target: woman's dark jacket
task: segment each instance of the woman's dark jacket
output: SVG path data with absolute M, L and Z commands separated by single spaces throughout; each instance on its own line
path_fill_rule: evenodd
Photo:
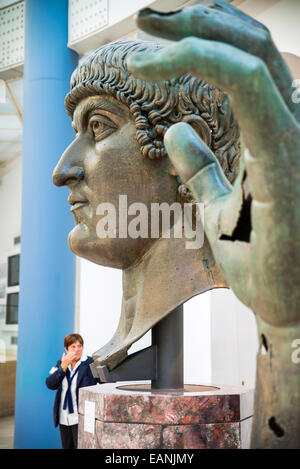
M 59 414 L 61 397 L 62 387 L 62 382 L 66 375 L 66 374 L 61 367 L 61 360 L 58 360 L 56 366 L 57 370 L 46 378 L 46 384 L 49 389 L 53 390 L 57 390 L 55 398 L 54 406 L 53 410 L 54 422 L 55 428 L 59 423 Z M 80 364 L 78 372 L 77 381 L 76 392 L 77 406 L 78 404 L 78 398 L 79 388 L 84 387 L 95 385 L 99 381 L 95 378 L 93 376 L 89 366 L 93 361 L 92 357 L 87 357 L 87 359 Z

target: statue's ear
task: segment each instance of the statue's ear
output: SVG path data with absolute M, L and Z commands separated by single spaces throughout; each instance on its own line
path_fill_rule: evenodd
M 207 146 L 211 147 L 211 131 L 207 123 L 199 116 L 194 114 L 190 114 L 183 117 L 182 122 L 189 123 L 198 134 L 201 139 L 205 142 Z M 171 165 L 168 171 L 170 175 L 174 176 L 178 176 L 174 167 L 172 166 Z

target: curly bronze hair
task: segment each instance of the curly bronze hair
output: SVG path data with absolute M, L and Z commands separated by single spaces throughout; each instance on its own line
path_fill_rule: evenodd
M 148 52 L 161 49 L 160 45 L 146 41 L 123 40 L 104 45 L 88 56 L 74 71 L 71 78 L 71 89 L 65 100 L 66 109 L 71 118 L 78 102 L 88 96 L 105 93 L 114 97 L 128 107 L 135 120 L 137 140 L 141 148 L 141 154 L 151 159 L 162 158 L 167 156 L 163 141 L 164 134 L 171 125 L 182 120 L 189 115 L 197 115 L 207 127 L 209 135 L 209 144 L 219 161 L 230 183 L 234 180 L 237 173 L 238 163 L 240 153 L 239 128 L 232 111 L 228 96 L 220 90 L 209 84 L 189 74 L 182 75 L 178 78 L 154 82 L 149 82 L 135 78 L 128 70 L 126 61 L 130 54 L 138 52 Z

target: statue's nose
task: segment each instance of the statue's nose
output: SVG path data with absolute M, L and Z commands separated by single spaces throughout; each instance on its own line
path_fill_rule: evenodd
M 59 168 L 58 166 L 57 166 L 54 171 L 52 177 L 53 183 L 57 186 L 63 186 L 68 184 L 73 181 L 79 181 L 83 179 L 84 177 L 84 171 L 82 167 L 77 166 L 69 167 L 65 165 Z
M 82 162 L 76 155 L 80 154 L 78 146 L 78 143 L 76 147 L 76 141 L 74 141 L 65 151 L 61 157 L 56 167 L 53 172 L 52 177 L 53 183 L 57 186 L 63 186 L 68 184 L 72 182 L 78 182 L 84 178 L 84 170 Z

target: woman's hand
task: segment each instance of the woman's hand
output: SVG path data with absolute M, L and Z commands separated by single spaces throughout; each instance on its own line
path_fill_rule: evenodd
M 61 360 L 61 368 L 62 368 L 65 373 L 67 369 L 70 364 L 74 361 L 76 357 L 76 353 L 73 351 L 68 351 L 67 353 L 63 353 Z

